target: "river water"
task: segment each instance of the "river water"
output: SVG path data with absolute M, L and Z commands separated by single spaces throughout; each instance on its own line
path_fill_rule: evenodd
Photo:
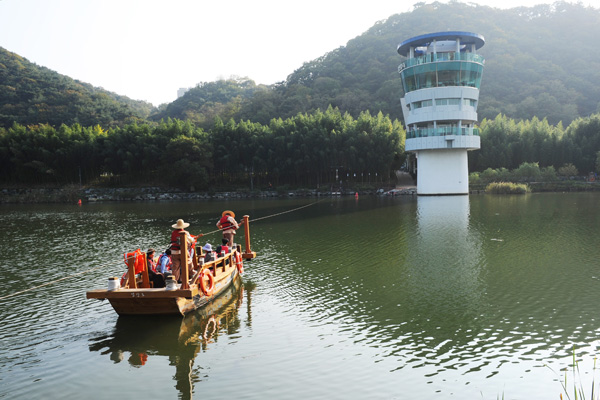
M 568 393 L 572 396 L 574 385 L 590 396 L 599 346 L 600 263 L 597 255 L 600 242 L 599 193 L 557 193 L 515 196 L 385 197 L 290 198 L 265 200 L 63 205 L 4 205 L 0 207 L 1 278 L 0 283 L 0 399 L 54 398 L 77 399 L 157 398 L 328 399 L 559 399 L 566 372 Z M 246 264 L 241 287 L 230 291 L 211 307 L 181 318 L 119 318 L 108 302 L 85 299 L 86 290 L 106 287 L 107 278 L 124 273 L 123 252 L 150 247 L 162 250 L 168 243 L 171 226 L 179 217 L 189 221 L 191 234 L 214 231 L 217 218 L 225 208 L 250 217 L 252 248 L 259 256 Z M 201 239 L 216 244 L 219 234 L 211 234 Z M 578 363 L 573 377 L 573 354 Z

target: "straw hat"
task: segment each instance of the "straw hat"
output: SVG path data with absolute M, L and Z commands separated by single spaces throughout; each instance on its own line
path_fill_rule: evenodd
M 179 229 L 183 229 L 190 226 L 190 224 L 183 221 L 183 219 L 178 219 L 176 224 L 172 225 L 172 228 Z
M 212 247 L 210 243 L 206 243 L 203 247 L 202 249 L 205 251 L 210 252 L 212 252 Z
M 233 218 L 235 218 L 235 213 L 233 211 L 227 210 L 222 213 L 222 217 L 226 215 L 229 215 Z

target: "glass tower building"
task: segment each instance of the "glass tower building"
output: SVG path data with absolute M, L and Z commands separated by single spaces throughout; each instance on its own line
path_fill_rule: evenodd
M 476 51 L 486 43 L 481 35 L 468 32 L 451 31 L 428 34 L 414 37 L 403 42 L 398 46 L 397 52 L 407 59 L 398 68 L 402 80 L 403 94 L 401 102 L 406 130 L 405 150 L 415 153 L 416 165 L 411 166 L 417 171 L 417 194 L 422 195 L 439 195 L 468 194 L 468 162 L 467 151 L 480 148 L 480 136 L 476 127 L 479 90 L 483 71 L 484 59 Z

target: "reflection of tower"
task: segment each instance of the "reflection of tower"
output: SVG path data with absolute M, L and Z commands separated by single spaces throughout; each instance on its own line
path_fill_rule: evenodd
M 406 264 L 411 266 L 410 279 L 406 286 L 412 288 L 413 296 L 422 296 L 418 300 L 424 304 L 430 304 L 448 312 L 453 309 L 472 315 L 477 312 L 484 299 L 480 276 L 480 268 L 482 260 L 480 234 L 469 224 L 470 205 L 468 196 L 454 196 L 450 197 L 418 197 L 417 216 L 418 226 L 414 244 L 410 245 L 411 251 Z
M 484 60 L 476 51 L 484 45 L 484 38 L 478 34 L 466 32 L 441 32 L 417 36 L 402 42 L 398 47 L 398 53 L 408 59 L 399 66 L 403 86 L 404 96 L 401 101 L 407 133 L 405 145 L 405 149 L 415 153 L 417 160 L 417 194 L 424 195 L 468 194 L 468 164 L 467 151 L 481 148 L 478 129 L 474 127 L 477 120 L 477 107 Z

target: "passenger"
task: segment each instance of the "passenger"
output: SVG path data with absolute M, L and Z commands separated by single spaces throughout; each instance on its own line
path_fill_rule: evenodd
M 180 282 L 181 272 L 181 265 L 180 256 L 181 252 L 180 235 L 181 232 L 185 232 L 185 234 L 188 246 L 191 246 L 194 242 L 194 240 L 190 234 L 186 231 L 184 229 L 191 225 L 183 221 L 183 219 L 178 219 L 176 224 L 172 225 L 174 229 L 171 234 L 171 258 L 172 264 L 171 269 L 174 277 L 176 281 Z M 188 256 L 188 265 L 189 273 L 190 275 L 193 268 L 192 263 L 192 259 Z
M 216 251 L 216 256 L 219 257 L 223 257 L 227 255 L 230 251 L 230 249 L 228 246 L 229 240 L 223 237 L 222 241 L 222 245 L 217 246 Z M 226 261 L 225 259 L 225 264 L 222 266 L 229 265 L 230 262 L 228 258 Z
M 152 283 L 154 288 L 158 288 L 165 287 L 165 279 L 163 273 L 156 273 L 156 264 L 154 261 L 155 250 L 150 247 L 147 251 L 147 267 L 149 279 Z
M 156 265 L 156 272 L 164 274 L 164 273 L 169 272 L 171 271 L 171 267 L 172 263 L 170 255 L 171 255 L 171 251 L 169 247 L 159 256 Z
M 228 239 L 228 243 L 233 247 L 234 243 L 234 237 L 239 226 L 235 219 L 235 212 L 227 210 L 222 213 L 222 218 L 216 223 L 217 227 L 223 231 L 223 238 Z
M 212 248 L 211 244 L 207 243 L 206 243 L 204 247 L 202 248 L 206 253 L 204 259 L 205 264 L 207 262 L 214 261 L 215 259 L 215 255 L 213 251 L 212 252 Z
M 230 250 L 228 246 L 229 240 L 225 238 L 223 238 L 222 241 L 222 245 L 217 246 L 216 251 L 218 257 L 221 257 L 225 255 L 230 252 Z

